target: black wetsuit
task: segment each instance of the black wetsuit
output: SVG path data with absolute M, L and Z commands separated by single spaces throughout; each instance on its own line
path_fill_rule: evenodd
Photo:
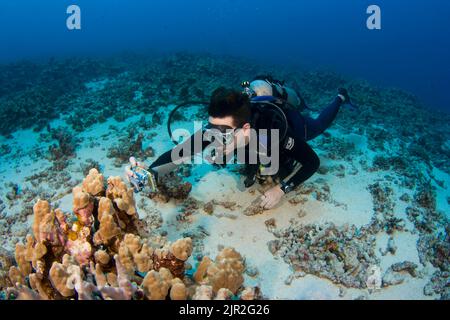
M 343 101 L 338 96 L 327 108 L 325 108 L 321 113 L 317 119 L 303 116 L 298 110 L 294 109 L 287 110 L 286 114 L 289 124 L 287 135 L 280 144 L 280 169 L 277 177 L 292 189 L 310 178 L 318 169 L 320 165 L 320 160 L 318 156 L 308 144 L 307 141 L 314 139 L 325 131 L 331 124 L 335 118 Z M 166 171 L 171 171 L 175 165 L 173 164 L 171 156 L 173 150 L 169 150 L 158 158 L 149 168 L 158 174 L 161 168 L 166 167 Z M 246 175 L 250 177 L 257 174 L 260 165 L 246 165 Z M 190 155 L 194 155 L 199 150 L 195 150 L 192 141 L 198 135 L 203 136 L 203 132 L 200 130 L 184 143 L 189 143 L 191 150 Z M 210 145 L 210 141 L 202 141 L 201 152 Z M 246 155 L 250 154 L 246 151 Z M 180 156 L 184 156 L 181 152 Z

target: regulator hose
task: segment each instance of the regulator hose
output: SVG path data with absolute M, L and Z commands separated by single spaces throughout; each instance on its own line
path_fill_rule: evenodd
M 169 136 L 174 144 L 177 145 L 180 143 L 174 139 L 173 136 L 171 126 L 171 124 L 173 116 L 178 109 L 179 109 L 186 106 L 195 105 L 197 106 L 202 105 L 208 105 L 209 103 L 210 102 L 198 101 L 189 101 L 178 105 L 171 111 L 168 118 L 167 127 L 168 132 Z

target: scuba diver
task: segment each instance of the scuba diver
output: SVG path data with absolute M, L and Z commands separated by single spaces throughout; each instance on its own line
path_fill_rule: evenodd
M 223 156 L 235 152 L 239 148 L 245 148 L 245 187 L 249 188 L 258 180 L 265 180 L 264 171 L 267 167 L 267 163 L 261 165 L 261 154 L 267 155 L 273 153 L 276 148 L 279 153 L 279 167 L 277 172 L 271 175 L 278 184 L 261 195 L 260 206 L 265 209 L 271 209 L 276 206 L 285 195 L 310 178 L 318 169 L 320 165 L 320 159 L 307 142 L 322 134 L 332 123 L 336 117 L 342 105 L 346 104 L 356 109 L 352 104 L 347 90 L 342 88 L 338 90 L 338 94 L 331 104 L 323 110 L 316 119 L 302 115 L 301 111 L 308 108 L 298 91 L 285 86 L 283 82 L 276 80 L 269 76 L 260 76 L 249 82 L 242 82 L 243 91 L 239 91 L 222 87 L 217 89 L 213 93 L 208 106 L 209 119 L 206 127 L 196 132 L 188 139 L 175 148 L 163 154 L 149 166 L 148 170 L 157 177 L 172 171 L 180 164 L 172 158 L 175 153 L 184 158 L 191 158 L 196 154 L 201 153 L 212 143 L 212 139 L 201 139 L 209 131 L 213 131 L 216 138 L 218 132 L 223 142 Z M 256 135 L 258 149 L 249 148 L 251 140 L 256 138 L 252 133 L 255 129 L 275 129 L 279 130 L 278 141 L 273 142 L 268 133 L 264 138 L 260 133 Z M 193 141 L 199 137 L 201 143 L 201 148 L 195 148 Z M 255 154 L 258 160 L 250 163 L 251 154 Z M 170 135 L 170 120 L 169 116 L 169 131 Z

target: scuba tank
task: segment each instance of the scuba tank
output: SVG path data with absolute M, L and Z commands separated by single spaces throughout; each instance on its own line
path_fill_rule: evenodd
M 252 118 L 250 123 L 253 128 L 276 129 L 280 130 L 280 136 L 279 140 L 283 141 L 286 136 L 289 127 L 286 115 L 286 109 L 300 104 L 300 100 L 295 92 L 290 89 L 283 86 L 281 82 L 273 80 L 271 77 L 258 77 L 251 82 L 245 81 L 240 84 L 243 88 L 243 93 L 249 96 L 252 108 Z M 289 93 L 291 93 L 291 98 L 289 98 Z
M 279 104 L 285 105 L 298 110 L 301 112 L 305 110 L 305 109 L 312 110 L 312 109 L 308 107 L 305 101 L 299 92 L 289 87 L 285 86 L 285 81 L 276 80 L 272 76 L 268 75 L 261 75 L 254 78 L 251 82 L 247 81 L 242 82 L 241 85 L 244 89 L 244 93 L 248 94 L 250 97 L 257 96 L 272 96 L 277 99 Z
M 280 134 L 278 139 L 283 142 L 287 134 L 289 128 L 289 124 L 286 115 L 285 111 L 282 106 L 279 106 L 276 100 L 273 96 L 261 96 L 259 97 L 254 97 L 251 99 L 252 113 L 251 125 L 253 128 L 274 129 L 278 129 Z
M 306 109 L 310 109 L 306 104 L 298 92 L 288 87 L 284 86 L 284 82 L 276 80 L 269 76 L 260 76 L 255 78 L 252 82 L 246 81 L 241 83 L 245 94 L 250 97 L 252 106 L 252 115 L 251 126 L 254 128 L 279 129 L 279 145 L 283 144 L 286 138 L 290 126 L 286 115 L 286 111 L 294 109 L 300 112 Z M 273 179 L 277 177 L 268 176 L 263 174 L 265 167 L 261 164 L 247 167 L 246 177 L 244 184 L 247 188 L 254 184 L 257 180 L 262 183 L 268 179 Z

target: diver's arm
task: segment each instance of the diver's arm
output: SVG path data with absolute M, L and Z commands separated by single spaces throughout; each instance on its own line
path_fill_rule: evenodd
M 136 162 L 136 166 L 143 169 L 146 169 L 146 165 L 145 164 L 140 162 Z
M 161 155 L 158 159 L 149 166 L 148 170 L 153 172 L 157 174 L 157 176 L 162 176 L 176 169 L 177 165 L 172 162 L 171 157 L 172 150 L 169 150 Z
M 125 169 L 125 175 L 129 183 L 130 181 L 131 183 L 130 178 L 130 176 L 131 178 L 134 174 L 131 169 L 130 166 L 126 166 Z
M 174 148 L 164 153 L 155 161 L 149 166 L 149 170 L 150 170 L 157 174 L 158 177 L 165 175 L 175 170 L 179 166 L 181 161 L 190 159 L 197 154 L 201 153 L 211 142 L 202 140 L 204 131 L 200 130 L 195 133 L 188 139 Z M 196 148 L 197 146 L 193 141 L 201 141 L 200 148 Z M 176 154 L 178 165 L 172 157 L 172 154 Z M 188 150 L 189 154 L 184 155 L 184 150 Z
M 320 165 L 320 160 L 318 156 L 315 152 L 304 140 L 298 139 L 294 139 L 294 143 L 293 147 L 289 150 L 285 150 L 287 155 L 293 157 L 301 166 L 296 166 L 291 174 L 283 180 L 283 185 L 285 185 L 289 188 L 286 190 L 292 190 L 302 183 L 307 180 L 319 169 Z

